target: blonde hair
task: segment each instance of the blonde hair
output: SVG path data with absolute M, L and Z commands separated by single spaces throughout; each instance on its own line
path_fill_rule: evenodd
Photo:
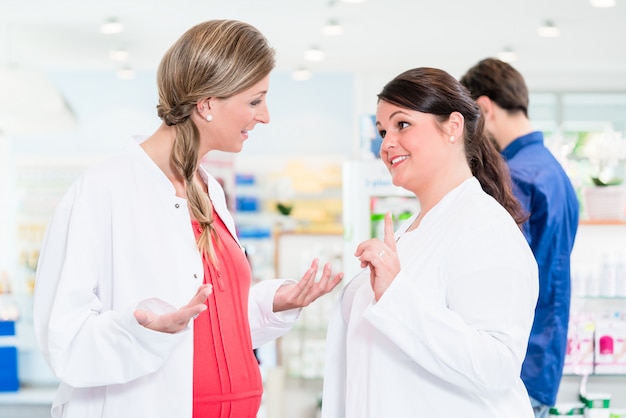
M 202 232 L 198 240 L 199 249 L 208 255 L 212 263 L 216 260 L 213 240 L 217 241 L 217 236 L 212 215 L 212 204 L 209 198 L 193 180 L 198 167 L 199 131 L 190 117 L 198 101 L 211 97 L 218 98 L 228 98 L 250 88 L 268 75 L 275 65 L 275 52 L 266 39 L 257 29 L 249 24 L 234 20 L 211 20 L 197 25 L 186 31 L 169 49 L 162 58 L 157 74 L 159 101 L 157 108 L 158 116 L 169 126 L 176 126 L 176 135 L 171 160 L 173 165 L 184 178 L 188 203 L 192 213 L 202 227 Z

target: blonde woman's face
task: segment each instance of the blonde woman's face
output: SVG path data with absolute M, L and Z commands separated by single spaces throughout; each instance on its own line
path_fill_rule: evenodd
M 207 145 L 209 150 L 217 150 L 227 152 L 241 152 L 243 144 L 248 138 L 249 132 L 259 123 L 269 123 L 270 118 L 266 100 L 266 96 L 269 89 L 270 74 L 247 90 L 226 99 L 210 99 L 210 113 L 213 118 L 211 122 L 201 123 L 205 128 Z

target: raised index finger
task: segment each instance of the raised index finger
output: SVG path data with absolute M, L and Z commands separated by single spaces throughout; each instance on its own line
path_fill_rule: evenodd
M 394 227 L 391 212 L 386 212 L 384 220 L 384 243 L 391 249 L 395 251 L 396 249 L 396 243 L 394 233 Z

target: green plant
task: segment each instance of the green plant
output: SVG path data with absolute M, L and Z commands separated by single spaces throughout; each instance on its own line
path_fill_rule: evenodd
M 279 202 L 276 205 L 276 209 L 283 215 L 290 215 L 291 212 L 293 208 L 293 204 L 290 205 Z
M 619 185 L 623 182 L 623 178 L 614 177 L 607 181 L 602 180 L 598 177 L 591 177 L 592 183 L 596 186 L 601 186 L 599 187 L 606 186 Z

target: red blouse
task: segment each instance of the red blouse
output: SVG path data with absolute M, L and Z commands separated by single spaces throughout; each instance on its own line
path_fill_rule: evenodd
M 219 242 L 216 246 L 217 265 L 212 265 L 207 257 L 203 257 L 205 283 L 212 284 L 213 290 L 208 299 L 208 309 L 199 315 L 194 321 L 193 418 L 255 418 L 259 409 L 263 388 L 259 367 L 253 352 L 248 317 L 248 299 L 251 282 L 251 270 L 247 258 L 218 215 L 213 211 Z M 198 221 L 193 221 L 193 228 L 196 239 L 202 231 Z

